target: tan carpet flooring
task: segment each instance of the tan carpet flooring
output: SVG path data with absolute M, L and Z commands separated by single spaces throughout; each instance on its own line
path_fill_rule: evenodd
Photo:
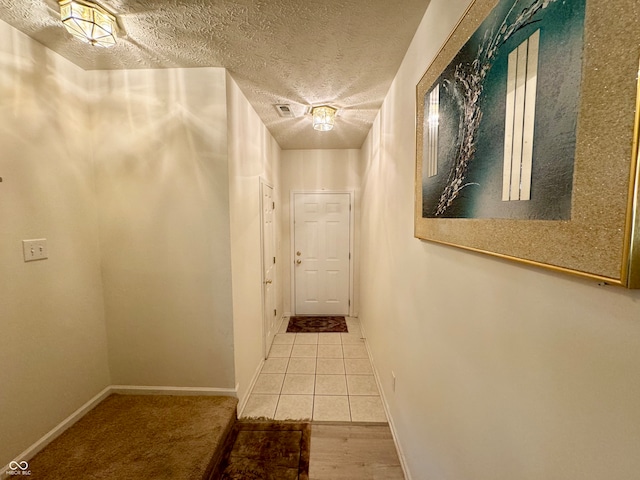
M 207 477 L 220 457 L 214 458 L 217 451 L 222 455 L 222 446 L 234 423 L 236 416 L 237 399 L 230 397 L 121 395 L 114 394 L 107 398 L 37 455 L 29 462 L 32 478 L 40 480 L 77 479 L 111 479 L 198 480 Z

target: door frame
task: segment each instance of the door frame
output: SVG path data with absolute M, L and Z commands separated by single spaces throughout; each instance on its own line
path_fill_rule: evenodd
M 271 183 L 260 176 L 260 186 L 259 190 L 260 200 L 259 204 L 260 208 L 260 258 L 261 262 L 260 266 L 261 274 L 261 298 L 262 320 L 261 324 L 262 328 L 261 336 L 262 340 L 263 358 L 266 359 L 271 345 L 267 345 L 267 337 L 268 327 L 267 325 L 269 312 L 266 311 L 265 283 L 266 281 L 264 268 L 265 260 L 264 255 L 265 251 L 264 224 L 264 190 L 265 186 L 271 188 L 275 198 L 275 189 Z M 277 259 L 277 220 L 274 206 L 273 218 L 274 254 Z M 274 264 L 274 271 L 272 288 L 274 292 L 274 308 L 277 308 L 277 266 Z M 274 331 L 274 338 L 278 331 Z
M 296 315 L 295 282 L 295 218 L 295 195 L 300 194 L 348 194 L 350 203 L 349 228 L 349 249 L 350 253 L 349 264 L 349 300 L 348 315 L 353 316 L 355 310 L 354 291 L 354 263 L 355 253 L 354 249 L 355 243 L 355 194 L 354 190 L 344 190 L 291 190 L 290 195 L 290 285 L 291 307 L 292 315 Z

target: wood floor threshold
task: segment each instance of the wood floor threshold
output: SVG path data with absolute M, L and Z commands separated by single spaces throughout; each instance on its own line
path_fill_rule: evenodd
M 312 426 L 316 425 L 331 426 L 354 426 L 365 427 L 369 426 L 376 427 L 387 427 L 389 426 L 388 422 L 364 422 L 342 421 L 331 421 L 313 420 L 309 422 L 313 425 Z
M 311 450 L 309 476 L 309 480 L 405 480 L 403 472 L 390 428 L 387 423 L 321 422 L 312 422 L 311 437 Z

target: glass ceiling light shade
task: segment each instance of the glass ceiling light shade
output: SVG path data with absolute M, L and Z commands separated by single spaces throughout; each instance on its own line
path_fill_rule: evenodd
M 85 42 L 95 46 L 108 47 L 115 45 L 116 41 L 116 20 L 114 16 L 99 6 L 93 3 L 81 0 L 60 0 L 61 20 L 68 32 Z
M 312 108 L 311 112 L 313 119 L 313 129 L 321 131 L 328 131 L 333 129 L 336 115 L 337 109 L 327 106 L 320 106 Z

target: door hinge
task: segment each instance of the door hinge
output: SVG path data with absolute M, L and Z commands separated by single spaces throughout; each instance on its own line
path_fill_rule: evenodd
M 277 263 L 276 262 L 276 258 L 274 255 L 273 260 L 273 264 Z
M 351 303 L 350 298 L 348 301 L 348 305 L 350 308 Z
M 276 316 L 277 312 L 276 308 L 275 310 L 274 308 L 274 316 Z
M 351 259 L 351 253 L 349 253 L 349 259 Z
M 275 209 L 275 202 L 272 202 L 272 208 Z

